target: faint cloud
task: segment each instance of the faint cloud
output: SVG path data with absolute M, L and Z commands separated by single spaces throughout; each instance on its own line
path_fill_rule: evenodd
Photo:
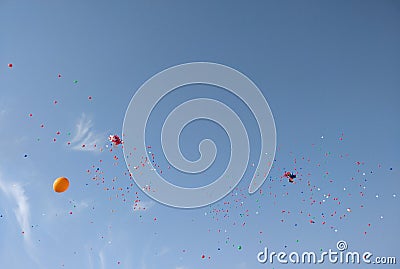
M 155 204 L 155 202 L 151 201 L 146 202 L 144 201 L 138 201 L 134 203 L 132 207 L 134 212 L 141 211 L 146 211 L 153 207 Z
M 79 207 L 84 208 L 90 207 L 89 206 L 89 205 L 87 201 L 82 201 L 79 203 Z
M 163 248 L 162 246 L 162 248 L 158 254 L 158 256 L 163 256 L 166 255 L 169 251 L 170 253 L 170 249 L 169 248 L 164 246 Z
M 1 122 L 2 118 L 6 117 L 7 113 L 7 111 L 4 104 L 0 104 L 0 120 Z
M 83 211 L 83 210 L 88 208 L 89 207 L 89 203 L 91 203 L 87 200 L 83 200 L 75 204 L 75 206 L 78 212 L 79 211 Z
M 97 146 L 100 142 L 104 140 L 104 136 L 100 134 L 93 131 L 93 123 L 91 119 L 83 113 L 79 119 L 75 127 L 75 132 L 74 136 L 70 142 L 72 149 L 82 151 L 93 151 L 97 150 Z
M 248 269 L 249 268 L 245 262 L 242 262 L 238 264 L 235 268 L 240 269 Z
M 105 269 L 105 259 L 104 254 L 102 249 L 99 253 L 100 267 L 101 269 Z
M 91 202 L 89 200 L 85 200 L 79 201 L 72 200 L 71 203 L 72 203 L 74 207 L 74 211 L 75 213 L 79 213 L 84 211 L 89 208 Z
M 153 240 L 149 240 L 151 241 L 147 241 L 147 242 L 142 249 L 141 264 L 141 269 L 148 269 L 147 265 L 146 264 L 147 259 L 150 252 L 150 248 Z
M 1 103 L 0 105 L 0 125 L 3 125 L 5 122 L 7 118 L 7 114 L 8 114 L 6 109 L 2 108 Z M 2 133 L 2 131 L 6 131 L 6 128 L 1 127 L 3 128 L 0 129 L 0 133 Z
M 11 183 L 4 181 L 0 174 L 0 189 L 5 195 L 8 198 L 16 203 L 16 207 L 14 211 L 16 219 L 21 230 L 24 234 L 23 236 L 25 245 L 27 252 L 32 260 L 41 268 L 42 268 L 35 252 L 35 247 L 33 243 L 31 238 L 30 213 L 30 207 L 28 202 L 28 198 L 25 193 L 23 186 L 19 183 Z
M 90 269 L 94 269 L 93 260 L 92 256 L 91 249 L 88 245 L 85 245 L 86 253 L 87 251 L 88 261 L 89 267 Z
M 32 240 L 30 239 L 30 213 L 28 199 L 25 194 L 25 190 L 21 185 L 17 183 L 11 184 L 4 182 L 0 177 L 0 190 L 8 197 L 14 200 L 17 206 L 14 210 L 15 215 L 18 223 L 21 229 L 24 234 L 24 239 L 28 241 Z

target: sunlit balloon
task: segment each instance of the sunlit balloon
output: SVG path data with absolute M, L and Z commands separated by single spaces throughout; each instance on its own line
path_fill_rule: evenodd
M 67 178 L 63 177 L 59 177 L 54 181 L 53 186 L 54 191 L 59 193 L 64 192 L 68 189 L 69 185 L 69 180 Z

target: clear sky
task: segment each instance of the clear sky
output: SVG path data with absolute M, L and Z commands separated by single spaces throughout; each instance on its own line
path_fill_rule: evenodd
M 400 174 L 399 139 L 400 61 L 400 3 L 396 1 L 198 1 L 57 1 L 17 1 L 1 0 L 0 5 L 0 135 L 0 268 L 91 268 L 186 269 L 211 268 L 308 268 L 314 265 L 259 264 L 256 254 L 263 250 L 293 252 L 335 250 L 338 240 L 345 240 L 350 251 L 371 251 L 375 256 L 400 256 L 398 245 L 400 218 L 399 184 Z M 277 131 L 277 148 L 274 165 L 260 191 L 250 196 L 247 191 L 259 143 L 258 132 L 248 108 L 225 92 L 209 86 L 188 86 L 187 91 L 170 93 L 155 111 L 146 132 L 150 156 L 171 182 L 185 186 L 198 186 L 210 183 L 222 173 L 229 157 L 229 141 L 221 127 L 209 121 L 200 120 L 184 128 L 180 141 L 183 153 L 191 160 L 198 158 L 197 143 L 205 138 L 212 138 L 218 146 L 218 155 L 214 166 L 199 175 L 184 177 L 168 166 L 159 143 L 162 121 L 170 110 L 191 97 L 206 97 L 224 101 L 235 110 L 246 124 L 253 148 L 245 177 L 234 191 L 217 203 L 198 209 L 175 209 L 155 202 L 137 187 L 128 174 L 121 145 L 114 148 L 107 139 L 110 134 L 121 135 L 124 116 L 130 100 L 143 83 L 166 68 L 193 61 L 208 61 L 231 66 L 249 77 L 263 93 L 273 113 Z M 66 192 L 59 194 L 52 190 L 53 179 L 62 176 L 69 177 L 71 185 Z M 324 268 L 357 268 L 353 265 L 325 263 Z M 293 184 L 282 177 L 286 170 L 298 176 Z M 383 268 L 396 268 L 396 265 L 369 265 Z M 152 169 L 150 162 L 142 169 Z

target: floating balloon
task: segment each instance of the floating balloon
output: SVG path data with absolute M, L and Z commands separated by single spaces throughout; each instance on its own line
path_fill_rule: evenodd
M 63 177 L 59 177 L 54 181 L 53 186 L 54 191 L 59 193 L 63 192 L 67 190 L 69 186 L 69 180 L 67 178 Z
M 114 145 L 115 146 L 119 146 L 117 145 L 122 144 L 122 142 L 119 136 L 117 135 L 111 135 L 110 134 L 109 139 Z
M 11 64 L 10 62 L 8 65 L 9 68 L 12 68 L 13 66 L 12 62 Z
M 292 172 L 285 172 L 284 177 L 288 178 L 290 183 L 293 183 L 294 182 L 294 178 L 296 178 L 296 175 L 291 173 Z

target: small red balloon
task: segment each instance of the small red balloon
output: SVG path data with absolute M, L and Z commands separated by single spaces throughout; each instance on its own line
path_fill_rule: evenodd
M 12 68 L 13 64 L 12 66 L 12 63 L 9 63 L 8 66 L 10 68 Z

